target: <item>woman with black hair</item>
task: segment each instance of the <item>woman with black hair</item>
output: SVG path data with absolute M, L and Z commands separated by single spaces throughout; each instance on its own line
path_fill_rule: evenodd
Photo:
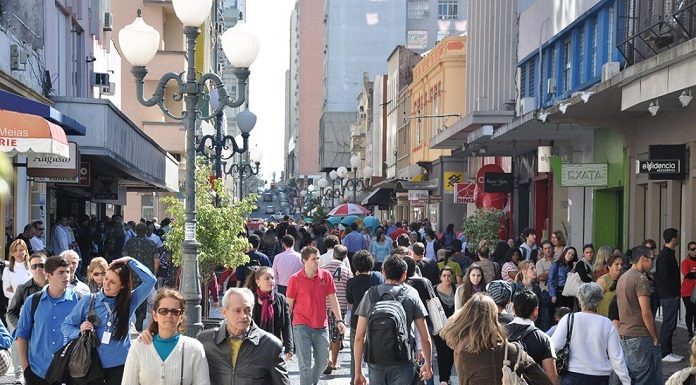
M 136 310 L 150 295 L 156 283 L 156 278 L 143 264 L 130 257 L 123 257 L 115 260 L 110 264 L 103 282 L 103 287 L 98 293 L 84 296 L 64 321 L 62 325 L 63 334 L 69 339 L 77 339 L 82 331 L 93 330 L 101 343 L 97 348 L 104 375 L 104 380 L 96 381 L 89 384 L 121 384 L 126 358 L 131 345 L 131 341 L 129 333 L 130 319 L 134 314 Z M 95 295 L 94 310 L 96 316 L 93 323 L 87 320 L 92 295 Z M 136 288 L 132 290 L 131 272 L 137 274 L 141 282 Z

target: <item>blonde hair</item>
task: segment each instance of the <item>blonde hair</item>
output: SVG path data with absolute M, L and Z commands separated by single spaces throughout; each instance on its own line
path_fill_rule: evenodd
M 26 255 L 23 263 L 24 263 L 25 267 L 29 270 L 29 255 L 28 248 L 25 242 L 21 239 L 17 239 L 12 242 L 9 248 L 9 270 L 14 273 L 15 257 L 11 254 L 14 252 L 20 247 L 21 247 L 26 251 Z
M 696 338 L 692 338 L 690 342 L 691 346 L 691 354 L 690 361 L 691 367 L 696 367 Z
M 603 245 L 598 250 L 595 256 L 594 271 L 599 271 L 606 266 L 609 262 L 611 255 L 612 257 L 613 250 L 609 246 Z
M 524 272 L 529 269 L 530 265 L 534 265 L 534 262 L 527 260 L 519 262 L 518 267 L 518 272 L 516 276 L 515 277 L 514 282 L 516 282 L 523 283 L 524 277 Z
M 505 342 L 506 336 L 505 330 L 498 322 L 497 306 L 491 297 L 483 293 L 476 293 L 465 303 L 461 309 L 455 312 L 453 316 L 448 319 L 444 327 L 439 334 L 446 342 L 448 346 L 456 351 L 463 351 L 476 354 L 486 350 L 493 349 Z
M 108 264 L 106 260 L 102 257 L 97 257 L 93 258 L 88 266 L 87 271 L 87 277 L 89 282 L 93 279 L 92 275 L 93 273 L 96 268 L 101 268 L 105 273 L 108 269 Z

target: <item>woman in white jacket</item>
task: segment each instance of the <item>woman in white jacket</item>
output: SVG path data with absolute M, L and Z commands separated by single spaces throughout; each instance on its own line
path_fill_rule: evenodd
M 23 284 L 30 280 L 32 276 L 29 270 L 29 260 L 30 258 L 27 245 L 23 240 L 17 239 L 11 243 L 9 250 L 9 262 L 7 267 L 3 270 L 2 277 L 2 284 L 4 294 L 10 303 L 19 285 Z M 17 345 L 13 344 L 10 350 L 15 374 L 15 383 L 23 383 L 23 373 L 19 356 Z M 8 322 L 6 322 L 10 333 L 14 332 L 14 327 Z
M 202 344 L 197 340 L 180 334 L 184 330 L 183 325 L 185 302 L 181 294 L 173 289 L 163 289 L 158 292 L 154 302 L 153 320 L 148 329 L 152 336 L 152 343 L 145 343 L 139 340 L 133 341 L 125 363 L 122 385 L 210 385 L 208 364 Z
M 564 348 L 570 324 L 570 336 L 568 372 L 561 374 L 561 384 L 566 385 L 584 384 L 591 380 L 593 384 L 608 384 L 610 374 L 614 371 L 623 385 L 631 385 L 631 380 L 625 362 L 623 351 L 621 347 L 618 332 L 609 319 L 597 313 L 597 308 L 603 296 L 603 289 L 596 283 L 592 282 L 583 284 L 578 288 L 577 297 L 582 312 L 571 313 L 561 318 L 551 338 L 554 347 L 558 350 Z

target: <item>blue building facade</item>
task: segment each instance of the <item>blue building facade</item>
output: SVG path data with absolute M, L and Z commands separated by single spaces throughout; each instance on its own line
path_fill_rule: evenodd
M 601 81 L 603 64 L 610 62 L 618 62 L 622 68 L 625 61 L 617 48 L 617 28 L 623 2 L 616 0 L 605 0 L 598 3 L 542 45 L 539 49 L 520 60 L 518 64 L 520 71 L 519 88 L 520 98 L 535 97 L 541 108 L 546 108 L 579 92 Z

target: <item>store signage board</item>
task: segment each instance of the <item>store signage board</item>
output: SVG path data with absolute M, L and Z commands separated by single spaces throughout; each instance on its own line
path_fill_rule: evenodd
M 538 172 L 540 173 L 547 172 L 545 173 L 551 172 L 551 162 L 552 146 L 538 146 L 537 154 L 537 158 Z
M 475 195 L 476 183 L 457 183 L 455 186 L 454 203 L 461 204 L 475 203 Z
M 636 174 L 644 173 L 651 174 L 679 174 L 681 171 L 681 164 L 680 160 L 674 159 L 667 160 L 636 160 Z
M 513 177 L 511 173 L 487 172 L 484 175 L 484 192 L 489 193 L 509 193 L 513 191 Z
M 74 180 L 78 175 L 78 166 L 80 163 L 80 156 L 77 144 L 73 142 L 69 142 L 69 157 L 67 158 L 52 154 L 32 154 L 27 157 L 27 176 L 42 178 L 56 178 L 60 180 Z
M 608 185 L 608 165 L 604 163 L 597 163 L 575 164 L 567 163 L 561 165 L 561 186 L 566 187 L 603 187 Z
M 422 190 L 418 189 L 420 190 L 409 190 L 408 193 L 408 200 L 411 201 L 427 201 L 429 197 L 429 191 L 427 190 Z

